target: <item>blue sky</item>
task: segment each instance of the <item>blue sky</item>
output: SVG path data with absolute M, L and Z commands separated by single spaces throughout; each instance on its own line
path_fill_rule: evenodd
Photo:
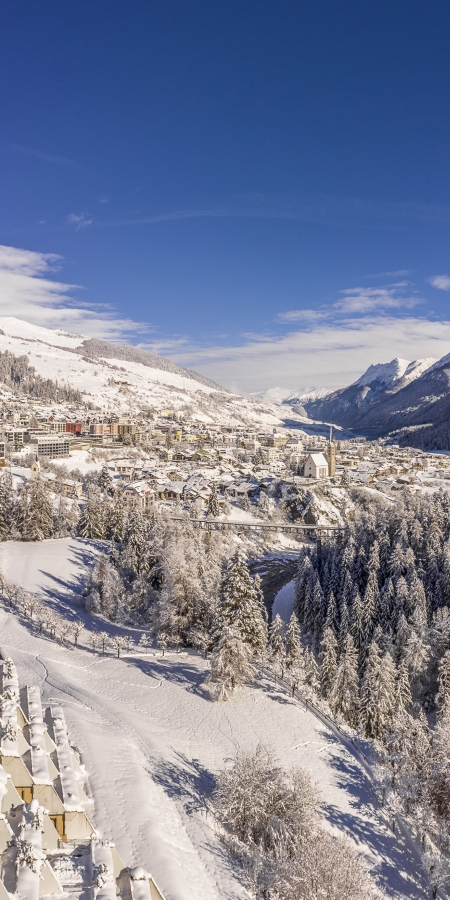
M 23 0 L 6 8 L 0 38 L 1 119 L 0 310 L 41 324 L 138 342 L 242 391 L 258 391 L 277 386 L 293 389 L 315 383 L 335 388 L 357 377 L 367 365 L 393 357 L 440 356 L 450 351 L 450 166 L 449 51 L 450 7 L 445 2 L 315 2 L 251 0 L 165 2 L 109 0 L 66 2 Z

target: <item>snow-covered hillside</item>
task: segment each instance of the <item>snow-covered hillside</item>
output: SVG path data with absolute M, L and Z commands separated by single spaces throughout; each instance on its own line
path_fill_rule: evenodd
M 428 369 L 436 363 L 436 358 L 426 358 L 410 361 L 397 357 L 388 363 L 376 364 L 371 365 L 360 378 L 355 381 L 353 385 L 367 386 L 377 382 L 386 387 L 393 387 L 401 383 L 402 387 L 418 378 Z
M 286 403 L 297 403 L 301 404 L 302 401 L 322 399 L 330 393 L 331 389 L 324 387 L 307 387 L 296 390 L 275 387 L 262 392 L 252 394 L 253 398 L 269 403 L 279 405 Z
M 281 425 L 283 420 L 275 406 L 234 394 L 198 374 L 182 368 L 152 353 L 135 347 L 86 338 L 63 331 L 54 331 L 11 317 L 1 317 L 0 322 L 0 352 L 9 351 L 17 356 L 26 354 L 39 375 L 70 386 L 83 392 L 84 398 L 102 410 L 137 414 L 145 407 L 160 409 L 166 408 L 184 412 L 186 418 L 222 424 L 238 424 Z
M 310 772 L 322 793 L 324 822 L 333 833 L 348 833 L 386 889 L 386 896 L 398 900 L 416 900 L 426 895 L 417 852 L 404 835 L 394 836 L 377 808 L 368 767 L 352 743 L 318 715 L 304 707 L 262 673 L 253 686 L 240 691 L 226 703 L 213 703 L 203 683 L 209 663 L 193 652 L 168 653 L 164 658 L 159 651 L 133 652 L 120 659 L 90 651 L 89 634 L 92 629 L 116 632 L 121 627 L 86 615 L 75 604 L 85 564 L 93 561 L 96 545 L 69 539 L 27 546 L 26 564 L 22 566 L 24 544 L 9 541 L 0 546 L 0 562 L 4 573 L 42 596 L 65 617 L 83 616 L 86 628 L 79 648 L 61 646 L 37 634 L 35 628 L 4 609 L 0 609 L 0 651 L 15 658 L 21 683 L 39 685 L 44 702 L 61 703 L 72 739 L 81 747 L 94 803 L 91 815 L 103 837 L 114 840 L 120 854 L 131 865 L 142 865 L 153 874 L 168 900 L 240 900 L 249 897 L 216 832 L 211 814 L 205 815 L 205 803 L 216 773 L 241 750 L 254 750 L 259 742 L 272 745 L 283 766 L 300 765 Z

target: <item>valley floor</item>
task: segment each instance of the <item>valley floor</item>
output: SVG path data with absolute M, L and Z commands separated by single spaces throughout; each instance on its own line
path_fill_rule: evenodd
M 394 836 L 377 811 L 370 780 L 364 765 L 353 755 L 350 744 L 340 739 L 311 712 L 304 709 L 262 674 L 253 687 L 241 691 L 226 703 L 213 703 L 203 682 L 209 665 L 195 653 L 133 652 L 120 659 L 89 650 L 89 629 L 117 631 L 117 627 L 97 618 L 87 617 L 81 648 L 63 647 L 35 633 L 34 626 L 22 623 L 17 615 L 0 609 L 0 651 L 16 662 L 21 683 L 40 685 L 44 702 L 62 702 L 71 737 L 82 749 L 94 803 L 91 816 L 102 836 L 113 840 L 127 865 L 144 865 L 155 878 L 168 900 L 242 900 L 248 895 L 215 831 L 212 816 L 205 811 L 205 801 L 214 783 L 214 774 L 240 750 L 254 749 L 259 741 L 272 746 L 284 766 L 301 765 L 310 772 L 322 792 L 324 817 L 329 828 L 349 833 L 392 899 L 412 900 L 425 896 L 417 853 L 407 842 Z M 95 556 L 96 546 L 74 539 L 33 544 L 13 543 L 1 544 L 0 565 L 7 576 L 44 596 L 64 615 L 74 615 L 74 600 L 82 579 L 82 566 Z

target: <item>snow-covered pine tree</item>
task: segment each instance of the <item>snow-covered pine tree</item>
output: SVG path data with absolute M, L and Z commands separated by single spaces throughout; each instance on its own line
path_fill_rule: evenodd
M 103 539 L 105 531 L 102 505 L 97 490 L 91 485 L 88 491 L 87 499 L 84 507 L 81 512 L 80 517 L 78 521 L 77 532 L 80 537 L 87 539 Z
M 428 643 L 417 633 L 415 629 L 412 629 L 404 650 L 403 659 L 408 669 L 410 680 L 412 694 L 414 699 L 419 699 L 427 685 L 428 679 L 428 670 L 430 659 L 430 648 Z
M 354 645 L 352 637 L 347 635 L 343 653 L 332 684 L 329 700 L 334 715 L 341 714 L 346 721 L 351 727 L 356 728 L 358 723 L 359 703 L 358 655 Z
M 322 693 L 325 697 L 329 697 L 335 680 L 337 668 L 337 642 L 333 630 L 326 627 L 321 644 L 321 656 L 320 679 L 320 684 Z
M 125 534 L 125 510 L 123 498 L 123 492 L 121 488 L 117 487 L 114 493 L 108 516 L 106 538 L 114 542 L 122 542 Z
M 360 706 L 360 721 L 366 737 L 381 738 L 391 725 L 393 716 L 395 700 L 395 665 L 388 652 L 382 659 L 380 648 L 374 640 L 370 645 L 362 683 Z
M 250 663 L 253 655 L 251 645 L 242 638 L 241 630 L 236 623 L 224 625 L 219 639 L 212 653 L 211 662 L 211 670 L 206 682 L 214 684 L 215 699 L 227 700 L 236 688 L 252 682 L 255 676 L 255 667 Z
M 313 631 L 315 635 L 316 646 L 320 645 L 324 623 L 324 598 L 319 578 L 317 576 L 315 583 L 313 593 L 313 604 L 314 620 Z
M 336 636 L 339 630 L 338 625 L 338 617 L 336 603 L 334 594 L 332 589 L 331 590 L 328 601 L 326 618 L 324 628 L 331 628 Z
M 0 540 L 3 541 L 9 538 L 14 518 L 14 494 L 13 490 L 11 470 L 8 469 L 2 473 L 0 480 Z
M 301 634 L 297 618 L 294 612 L 293 612 L 290 618 L 285 635 L 286 659 L 286 666 L 290 671 L 302 669 L 302 657 Z
M 305 682 L 315 690 L 319 685 L 319 669 L 312 651 L 307 647 L 304 654 L 304 664 Z
M 376 622 L 376 612 L 379 602 L 379 594 L 377 574 L 376 569 L 371 569 L 369 572 L 367 583 L 364 595 L 363 606 L 362 622 L 364 638 L 364 645 L 367 648 L 371 641 Z
M 340 620 L 338 638 L 339 653 L 343 653 L 349 631 L 349 615 L 347 603 L 344 593 L 341 597 L 339 605 Z
M 269 635 L 268 646 L 269 656 L 272 664 L 280 667 L 280 672 L 282 678 L 286 664 L 286 647 L 284 637 L 285 626 L 279 614 L 277 613 L 269 627 Z
M 90 610 L 100 612 L 108 618 L 112 620 L 116 620 L 120 617 L 123 599 L 123 586 L 121 578 L 119 574 L 108 558 L 107 554 L 100 554 L 96 565 L 92 573 L 87 589 L 92 600 Z
M 123 561 L 126 567 L 129 568 L 134 575 L 139 575 L 148 570 L 149 566 L 147 542 L 149 535 L 149 522 L 144 516 L 141 510 L 138 509 L 133 511 L 128 519 L 125 540 L 125 549 L 123 555 Z
M 50 538 L 53 534 L 53 510 L 47 487 L 41 478 L 35 478 L 22 487 L 17 507 L 17 524 L 24 540 L 31 541 L 40 541 Z
M 217 614 L 218 625 L 216 642 L 220 637 L 221 629 L 226 625 L 236 625 L 240 632 L 242 639 L 251 646 L 255 656 L 263 656 L 267 643 L 267 624 L 262 613 L 256 588 L 254 582 L 249 573 L 245 554 L 243 550 L 238 548 L 229 563 L 221 582 Z
M 351 631 L 355 645 L 358 650 L 362 647 L 364 638 L 363 617 L 363 606 L 360 595 L 357 589 L 353 599 L 351 613 Z
M 207 515 L 211 517 L 216 518 L 220 515 L 220 509 L 218 501 L 216 485 L 213 483 L 208 501 Z
M 450 650 L 446 650 L 440 661 L 438 671 L 438 690 L 436 696 L 436 705 L 442 709 L 450 702 Z
M 429 795 L 432 806 L 438 814 L 448 820 L 450 816 L 450 704 L 446 703 L 444 706 L 433 733 L 431 755 L 428 766 Z
M 113 490 L 113 483 L 111 475 L 110 476 L 108 465 L 105 463 L 102 467 L 100 479 L 100 485 L 102 490 L 105 495 L 110 495 Z
M 399 666 L 397 671 L 395 701 L 395 709 L 397 714 L 401 709 L 408 711 L 412 704 L 412 700 L 408 670 L 406 662 L 402 661 Z

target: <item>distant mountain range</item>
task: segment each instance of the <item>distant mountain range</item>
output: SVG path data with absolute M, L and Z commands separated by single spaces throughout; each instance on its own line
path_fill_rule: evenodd
M 369 437 L 378 437 L 396 434 L 400 443 L 427 449 L 450 449 L 450 353 L 439 360 L 429 358 L 412 361 L 397 358 L 386 364 L 371 365 L 359 379 L 348 387 L 329 393 L 326 397 L 315 399 L 290 400 L 288 404 L 298 411 L 301 407 L 311 419 L 334 423 Z

